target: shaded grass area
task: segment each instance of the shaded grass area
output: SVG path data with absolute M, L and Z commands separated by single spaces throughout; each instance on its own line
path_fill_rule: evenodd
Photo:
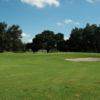
M 54 53 L 46 54 L 40 53 L 36 54 L 28 53 L 16 53 L 18 54 L 12 53 L 3 53 L 1 54 L 0 55 L 0 100 L 100 100 L 100 62 L 76 62 L 66 61 L 63 59 L 68 58 L 88 57 L 100 57 L 100 54 L 88 53 Z

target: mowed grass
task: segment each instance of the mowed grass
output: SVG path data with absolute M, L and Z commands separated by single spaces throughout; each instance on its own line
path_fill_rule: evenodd
M 12 53 L 3 53 L 1 54 L 0 55 L 0 100 L 100 100 L 100 62 L 76 62 L 66 61 L 63 59 L 68 58 L 87 57 L 100 57 L 100 54 L 88 53 L 56 53 L 44 54 L 40 53 L 36 54 L 30 53 L 16 53 L 18 54 Z

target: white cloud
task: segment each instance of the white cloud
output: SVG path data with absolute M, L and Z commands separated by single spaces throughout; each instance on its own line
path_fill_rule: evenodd
M 56 26 L 63 26 L 63 23 L 59 22 L 55 23 L 58 25 Z
M 71 19 L 65 19 L 64 21 L 56 23 L 57 25 L 57 26 L 70 25 L 80 25 L 80 23 Z
M 30 37 L 30 35 L 26 33 L 23 32 L 22 35 L 22 37 Z
M 47 5 L 52 6 L 56 6 L 57 8 L 60 4 L 59 0 L 21 0 L 21 2 L 34 6 L 39 7 L 37 8 L 42 8 L 46 6 Z
M 80 23 L 79 22 L 75 22 L 75 25 L 80 25 Z
M 73 20 L 71 19 L 66 19 L 65 18 L 64 23 L 67 24 L 73 23 Z
M 22 33 L 22 37 L 26 37 L 28 35 L 26 33 Z
M 32 41 L 32 39 L 28 39 L 28 42 L 31 43 Z
M 28 34 L 23 32 L 22 35 L 22 41 L 25 42 L 23 43 L 32 42 L 32 38 L 31 35 Z
M 64 36 L 64 39 L 67 40 L 69 39 L 69 36 Z
M 94 3 L 95 0 L 85 0 L 90 3 Z
M 80 25 L 80 23 L 71 19 L 65 19 L 64 22 L 66 24 L 79 25 Z
M 100 0 L 86 0 L 86 2 L 93 4 L 94 3 L 100 2 Z

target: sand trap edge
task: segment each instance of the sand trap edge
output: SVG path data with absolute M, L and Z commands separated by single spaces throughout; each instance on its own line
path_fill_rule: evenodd
M 81 62 L 100 62 L 100 58 L 97 58 L 90 57 L 86 58 L 67 58 L 64 60 L 68 61 Z

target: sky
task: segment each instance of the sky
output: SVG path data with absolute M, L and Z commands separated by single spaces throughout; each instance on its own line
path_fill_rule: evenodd
M 85 26 L 87 23 L 100 25 L 100 0 L 0 0 L 0 22 L 5 22 L 9 25 L 11 25 L 15 24 L 20 26 L 23 31 L 22 37 L 23 35 L 23 42 L 31 42 L 32 38 L 37 34 L 40 33 L 45 30 L 50 30 L 56 32 L 54 33 L 58 33 L 59 32 L 64 34 L 66 40 L 70 36 L 71 30 L 76 27 L 85 27 Z

